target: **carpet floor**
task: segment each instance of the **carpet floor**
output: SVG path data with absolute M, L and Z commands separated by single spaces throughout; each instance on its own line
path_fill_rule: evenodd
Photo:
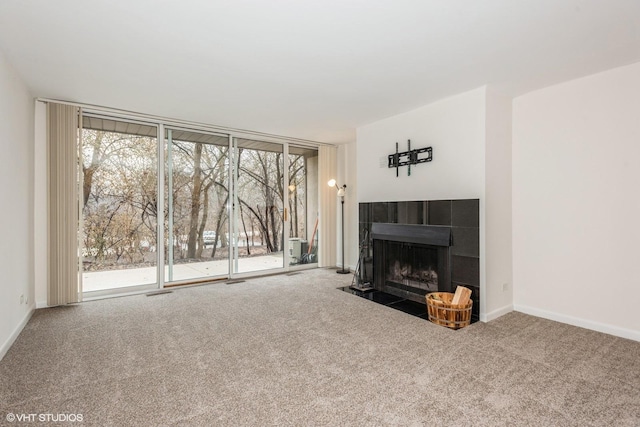
M 324 425 L 351 426 L 636 426 L 640 425 L 640 343 L 514 312 L 487 324 L 477 323 L 456 332 L 336 289 L 349 284 L 351 279 L 326 268 L 295 274 L 257 278 L 234 284 L 221 283 L 180 289 L 154 296 L 135 296 L 87 302 L 73 306 L 37 310 L 0 365 L 0 425 L 40 425 L 47 424 L 10 422 L 11 414 L 82 415 L 82 421 L 69 424 L 105 426 L 289 426 Z

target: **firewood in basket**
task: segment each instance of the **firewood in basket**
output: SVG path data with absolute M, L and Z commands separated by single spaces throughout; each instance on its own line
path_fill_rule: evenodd
M 470 299 L 471 294 L 471 290 L 465 287 L 461 286 L 457 286 L 453 299 L 451 303 L 454 305 L 459 305 L 466 306 Z

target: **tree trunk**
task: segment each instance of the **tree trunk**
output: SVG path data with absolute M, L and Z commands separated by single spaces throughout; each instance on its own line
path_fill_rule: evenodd
M 255 234 L 255 229 L 254 225 L 255 225 L 253 220 L 252 218 L 250 223 L 251 227 L 251 245 L 252 247 L 255 246 L 254 238 Z
M 288 198 L 289 202 L 289 208 L 291 213 L 290 218 L 290 237 L 299 237 L 298 213 L 297 192 L 297 186 L 291 197 Z
M 94 174 L 100 166 L 102 154 L 101 150 L 102 146 L 102 142 L 105 132 L 97 131 L 95 141 L 91 144 L 93 147 L 93 151 L 90 165 L 85 168 L 83 164 L 83 207 L 86 207 L 92 188 Z
M 201 164 L 202 152 L 203 147 L 201 143 L 196 143 L 194 151 L 194 169 L 192 181 L 193 181 L 193 187 L 191 197 L 191 207 L 190 224 L 187 245 L 187 258 L 195 258 L 198 236 L 198 225 L 199 213 L 201 204 L 200 200 L 202 187 Z
M 245 242 L 247 251 L 247 255 L 251 255 L 249 246 L 247 230 L 243 213 L 242 208 L 242 204 L 240 204 L 240 215 L 242 223 L 245 236 Z
M 216 235 L 215 236 L 214 243 L 211 255 L 211 258 L 214 258 L 216 253 L 217 245 L 220 238 L 223 221 L 222 220 L 226 211 L 223 207 L 222 209 L 219 209 L 215 230 Z M 226 206 L 229 196 L 227 192 L 227 196 L 222 206 Z M 221 247 L 225 247 L 222 244 Z
M 269 224 L 271 223 L 269 222 L 270 216 L 270 212 L 272 207 L 270 206 L 265 206 L 265 214 L 264 231 L 267 248 L 267 252 L 274 252 L 274 250 L 271 239 L 271 232 Z
M 198 243 L 196 253 L 196 258 L 201 258 L 204 247 L 204 243 L 203 234 L 208 219 L 209 203 L 209 190 L 214 182 L 211 182 L 205 186 L 203 192 L 204 192 L 202 220 L 201 221 L 198 230 L 198 237 L 197 241 Z

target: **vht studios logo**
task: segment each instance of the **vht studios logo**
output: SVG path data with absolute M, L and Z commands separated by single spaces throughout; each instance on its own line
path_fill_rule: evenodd
M 20 414 L 8 413 L 5 418 L 9 422 L 72 422 L 83 422 L 83 414 L 49 413 L 24 413 Z

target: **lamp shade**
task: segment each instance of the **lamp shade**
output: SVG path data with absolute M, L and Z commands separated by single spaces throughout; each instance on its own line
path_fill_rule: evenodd
M 334 187 L 336 184 L 336 180 L 334 179 L 332 179 L 328 181 L 328 184 L 330 187 Z

